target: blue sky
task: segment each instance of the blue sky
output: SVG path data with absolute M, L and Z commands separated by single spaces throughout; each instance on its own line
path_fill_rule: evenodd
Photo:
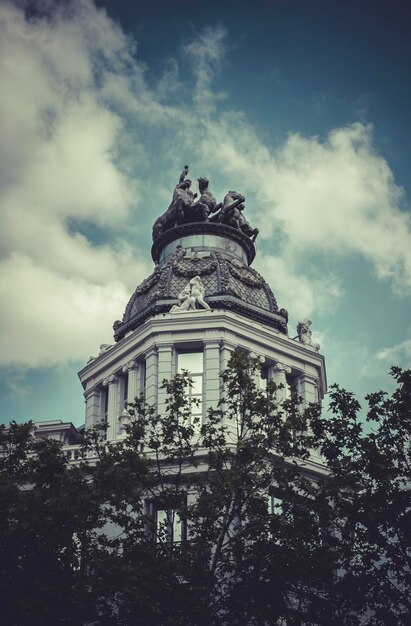
M 311 317 L 313 334 L 326 358 L 328 378 L 354 391 L 359 397 L 378 388 L 390 388 L 389 365 L 411 366 L 411 231 L 410 202 L 411 80 L 410 9 L 405 2 L 279 0 L 246 2 L 157 1 L 141 2 L 76 0 L 62 3 L 44 1 L 0 3 L 1 139 L 0 207 L 2 214 L 0 273 L 1 320 L 0 355 L 1 422 L 60 418 L 80 425 L 84 419 L 82 390 L 76 373 L 101 344 L 112 342 L 112 322 L 121 317 L 131 292 L 153 268 L 150 255 L 152 222 L 166 207 L 183 164 L 189 163 L 193 178 L 208 175 L 213 192 L 219 200 L 230 188 L 245 194 L 249 222 L 260 228 L 254 267 L 268 279 L 281 306 L 290 310 L 290 337 L 299 318 Z

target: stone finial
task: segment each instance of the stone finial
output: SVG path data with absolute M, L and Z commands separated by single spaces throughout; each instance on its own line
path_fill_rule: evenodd
M 189 311 L 198 309 L 197 304 L 201 308 L 208 310 L 211 310 L 209 306 L 204 300 L 205 290 L 203 283 L 200 276 L 194 276 L 187 284 L 179 294 L 178 298 L 179 300 L 179 304 L 172 307 L 170 311 L 172 313 Z
M 308 319 L 303 319 L 298 322 L 297 327 L 297 333 L 299 341 L 305 345 L 308 345 L 314 348 L 317 353 L 320 349 L 320 344 L 313 342 L 312 337 L 312 332 L 310 328 L 312 321 Z

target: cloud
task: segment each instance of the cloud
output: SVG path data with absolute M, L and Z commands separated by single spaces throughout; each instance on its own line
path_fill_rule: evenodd
M 203 140 L 202 151 L 210 160 L 214 158 L 215 166 L 246 193 L 256 205 L 251 214 L 254 220 L 264 224 L 262 235 L 267 241 L 274 236 L 280 236 L 288 258 L 298 260 L 310 253 L 325 253 L 338 259 L 358 254 L 370 263 L 378 279 L 390 279 L 397 293 L 411 293 L 411 219 L 406 206 L 404 192 L 395 182 L 392 172 L 386 160 L 375 152 L 372 126 L 357 123 L 330 131 L 326 139 L 291 134 L 283 145 L 275 148 L 260 137 L 241 113 L 229 112 L 216 121 L 209 122 L 208 131 Z
M 342 295 L 342 288 L 337 278 L 333 276 L 327 276 L 323 273 L 315 275 L 306 273 L 298 268 L 294 263 L 290 263 L 286 258 L 263 253 L 257 259 L 256 266 L 263 276 L 270 277 L 270 282 L 275 288 L 275 295 L 281 308 L 285 303 L 290 312 L 295 316 L 296 321 L 314 312 L 324 312 L 334 308 Z
M 150 271 L 147 237 L 153 221 L 166 207 L 187 155 L 192 155 L 190 166 L 193 176 L 208 174 L 216 197 L 220 200 L 230 187 L 246 194 L 246 214 L 252 225 L 260 227 L 256 268 L 269 278 L 280 303 L 300 318 L 336 307 L 344 289 L 344 279 L 338 277 L 332 261 L 313 270 L 312 258 L 345 259 L 359 254 L 371 264 L 378 279 L 390 279 L 397 292 L 411 292 L 411 226 L 403 192 L 396 184 L 388 164 L 374 149 L 372 128 L 359 123 L 330 131 L 325 139 L 292 134 L 279 147 L 271 137 L 261 135 L 240 110 L 219 105 L 225 94 L 215 92 L 213 78 L 224 68 L 228 35 L 223 26 L 207 27 L 182 47 L 185 68 L 191 62 L 192 74 L 181 72 L 176 59 L 166 59 L 163 73 L 146 81 L 147 67 L 137 56 L 136 43 L 90 0 L 74 0 L 67 3 L 41 2 L 47 13 L 28 18 L 20 7 L 5 3 L 0 6 L 0 52 L 2 60 L 0 112 L 5 130 L 0 155 L 0 203 L 2 214 L 0 277 L 0 296 L 6 304 L 0 346 L 3 362 L 32 366 L 86 358 L 103 340 L 110 341 L 112 321 L 121 316 L 127 296 Z M 90 224 L 98 235 L 86 235 Z
M 126 131 L 123 120 L 105 92 L 112 75 L 127 77 L 130 85 L 135 85 L 144 71 L 133 58 L 134 45 L 105 13 L 84 0 L 64 4 L 42 3 L 41 8 L 47 15 L 28 18 L 20 7 L 5 3 L 0 6 L 0 53 L 2 60 L 0 115 L 3 125 L 0 171 L 0 203 L 2 215 L 0 277 L 0 296 L 3 302 L 1 318 L 0 363 L 34 367 L 86 358 L 103 340 L 110 341 L 112 321 L 121 316 L 129 293 L 149 271 L 150 263 L 138 258 L 120 232 L 130 220 L 131 209 L 139 204 L 140 182 L 126 171 L 120 155 Z M 81 232 L 81 225 L 88 223 L 111 233 L 110 243 L 94 241 Z
M 207 27 L 201 32 L 196 34 L 195 38 L 189 43 L 183 46 L 183 55 L 187 55 L 191 61 L 195 78 L 195 87 L 193 91 L 193 101 L 202 114 L 210 113 L 216 108 L 216 104 L 218 100 L 226 96 L 222 93 L 217 93 L 212 87 L 212 83 L 216 74 L 220 69 L 224 61 L 226 49 L 225 47 L 227 32 L 225 28 L 220 25 L 213 28 Z
M 377 351 L 375 355 L 375 358 L 381 361 L 384 361 L 391 365 L 399 365 L 403 367 L 411 367 L 411 339 L 407 338 L 393 346 L 383 348 Z
M 124 285 L 118 281 L 110 281 L 103 286 L 81 279 L 64 278 L 58 273 L 47 267 L 35 264 L 31 258 L 16 254 L 0 264 L 0 291 L 5 305 L 2 309 L 0 324 L 0 366 L 5 365 L 33 367 L 57 364 L 77 360 L 84 360 L 91 354 L 95 354 L 98 346 L 103 342 L 112 343 L 112 323 L 119 311 L 124 310 L 129 294 Z

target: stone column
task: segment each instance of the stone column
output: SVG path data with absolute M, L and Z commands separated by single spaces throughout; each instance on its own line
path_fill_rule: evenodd
M 173 344 L 162 344 L 158 346 L 158 392 L 157 396 L 158 400 L 158 412 L 160 415 L 164 415 L 166 406 L 167 392 L 160 387 L 164 379 L 170 380 L 172 377 Z
M 209 408 L 216 408 L 220 399 L 220 387 L 221 383 L 220 374 L 220 343 L 217 339 L 212 341 L 206 341 L 204 348 L 204 376 L 203 397 L 204 415 L 206 416 Z
M 251 352 L 249 355 L 250 359 L 256 360 L 257 361 L 256 365 L 257 365 L 256 369 L 254 372 L 253 376 L 254 382 L 257 388 L 261 390 L 261 372 L 259 368 L 260 367 L 261 368 L 265 362 L 265 357 L 262 355 L 255 352 Z
M 150 406 L 157 406 L 158 396 L 158 355 L 157 346 L 153 345 L 146 353 L 145 357 L 146 359 L 146 382 L 145 397 L 146 403 Z
M 143 363 L 133 360 L 129 362 L 122 368 L 124 373 L 128 372 L 128 384 L 127 403 L 130 404 L 135 402 L 135 398 L 138 398 L 143 391 L 142 386 L 142 373 Z
M 291 373 L 291 368 L 279 362 L 277 362 L 271 366 L 272 377 L 274 381 L 277 386 L 282 385 L 282 388 L 278 388 L 276 391 L 276 398 L 278 402 L 281 402 L 288 398 L 289 398 L 289 390 L 287 382 L 286 375 Z
M 237 346 L 233 343 L 224 339 L 219 342 L 220 354 L 220 374 L 222 374 L 227 367 L 231 355 L 234 351 Z
M 107 440 L 115 440 L 117 436 L 119 409 L 119 383 L 117 375 L 112 374 L 103 381 L 103 385 L 108 386 L 108 407 L 107 420 L 108 424 L 107 435 Z
M 101 421 L 101 388 L 93 387 L 84 393 L 86 407 L 85 424 L 85 428 L 86 430 L 91 428 L 97 423 Z

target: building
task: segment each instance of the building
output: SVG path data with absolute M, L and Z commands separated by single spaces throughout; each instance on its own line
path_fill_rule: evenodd
M 261 369 L 256 381 L 262 388 L 270 378 L 281 386 L 277 391 L 280 401 L 294 392 L 303 399 L 302 406 L 321 400 L 326 390 L 325 363 L 318 346 L 312 342 L 309 319 L 299 322 L 297 339 L 288 337 L 288 311 L 279 307 L 272 290 L 264 278 L 251 267 L 256 253 L 255 244 L 256 230 L 250 227 L 243 216 L 244 198 L 230 191 L 219 207 L 208 193 L 208 185 L 200 178 L 200 200 L 194 204 L 183 175 L 166 212 L 156 220 L 153 230 L 152 256 L 155 266 L 151 275 L 137 286 L 126 307 L 122 320 L 114 323 L 115 344 L 101 346 L 99 356 L 91 357 L 79 374 L 86 402 L 85 431 L 106 422 L 104 435 L 109 442 L 122 441 L 130 416 L 127 407 L 139 395 L 160 414 L 165 410 L 167 396 L 160 383 L 182 370 L 189 370 L 193 383 L 188 393 L 197 400 L 190 416 L 200 421 L 207 420 L 208 409 L 216 407 L 223 394 L 221 378 L 233 351 L 237 349 L 258 359 Z M 197 472 L 204 485 L 208 460 L 187 464 L 185 456 L 178 469 L 176 456 L 171 456 L 165 481 L 152 481 L 131 515 L 145 522 L 141 528 L 144 542 L 154 546 L 155 556 L 182 553 L 190 543 L 190 519 L 184 513 L 184 506 L 195 503 L 197 494 L 189 477 Z M 270 501 L 268 510 L 272 519 L 282 511 L 283 494 L 274 480 L 261 494 Z M 313 451 L 300 470 L 313 481 L 324 475 L 325 469 L 317 453 Z M 36 429 L 33 436 L 40 436 L 40 431 L 56 438 L 62 432 L 72 432 L 66 423 L 54 422 Z M 69 461 L 76 462 L 80 455 L 80 443 L 73 438 L 62 440 Z M 121 522 L 114 515 L 103 528 L 105 535 L 116 537 L 122 532 Z M 239 514 L 230 521 L 229 529 L 222 528 L 223 541 L 229 532 L 235 534 L 241 523 Z M 185 462 L 181 484 L 173 479 Z M 216 554 L 218 542 L 213 539 L 211 550 Z M 175 493 L 171 501 L 168 482 Z M 291 608 L 294 612 L 294 598 L 290 595 Z
M 142 393 L 146 402 L 161 411 L 165 401 L 164 393 L 160 386 L 161 381 L 186 368 L 195 382 L 191 392 L 201 402 L 195 412 L 204 420 L 209 407 L 215 407 L 221 395 L 220 377 L 232 352 L 236 347 L 258 356 L 262 366 L 262 377 L 284 385 L 278 393 L 282 398 L 293 389 L 303 400 L 303 405 L 321 400 L 326 390 L 325 360 L 311 339 L 308 319 L 299 324 L 299 337 L 293 339 L 288 336 L 288 315 L 286 310 L 279 307 L 269 283 L 251 267 L 256 251 L 254 242 L 258 231 L 251 228 L 243 214 L 244 198 L 231 191 L 218 206 L 209 190 L 207 179 L 200 179 L 200 199 L 194 203 L 189 181 L 185 180 L 188 168 L 182 173 L 169 208 L 156 221 L 153 228 L 152 256 L 155 266 L 151 275 L 138 285 L 127 305 L 122 320 L 114 323 L 114 345 L 102 345 L 98 357 L 91 357 L 78 376 L 83 386 L 86 405 L 85 428 L 90 428 L 101 422 L 107 422 L 107 440 L 114 441 L 124 436 L 124 428 L 129 419 L 126 406 Z M 70 446 L 69 453 L 76 459 L 75 446 Z M 316 464 L 320 460 L 313 454 L 312 462 Z
M 160 383 L 185 368 L 190 372 L 194 385 L 190 392 L 200 402 L 195 411 L 200 420 L 205 419 L 208 408 L 216 406 L 221 396 L 221 376 L 234 349 L 239 348 L 258 357 L 262 367 L 262 379 L 272 379 L 284 387 L 278 392 L 280 401 L 293 391 L 303 399 L 302 408 L 312 402 L 320 402 L 326 391 L 325 363 L 318 346 L 311 340 L 310 320 L 301 320 L 296 338 L 289 338 L 287 310 L 279 307 L 271 287 L 262 276 L 251 267 L 256 254 L 255 239 L 259 231 L 252 228 L 244 217 L 244 196 L 231 191 L 218 206 L 209 190 L 207 179 L 199 178 L 200 198 L 195 202 L 186 177 L 189 168 L 185 168 L 175 189 L 172 202 L 166 212 L 156 220 L 153 230 L 152 258 L 155 264 L 152 274 L 137 286 L 127 305 L 122 319 L 113 323 L 115 344 L 101 346 L 99 355 L 91 358 L 79 373 L 85 396 L 85 429 L 107 422 L 106 439 L 113 442 L 123 437 L 129 418 L 126 406 L 142 393 L 146 402 L 161 412 L 166 399 Z M 37 423 L 35 437 L 48 436 L 58 439 L 65 447 L 69 460 L 77 460 L 81 434 L 72 425 L 55 421 Z M 313 471 L 322 464 L 314 451 L 311 459 Z

